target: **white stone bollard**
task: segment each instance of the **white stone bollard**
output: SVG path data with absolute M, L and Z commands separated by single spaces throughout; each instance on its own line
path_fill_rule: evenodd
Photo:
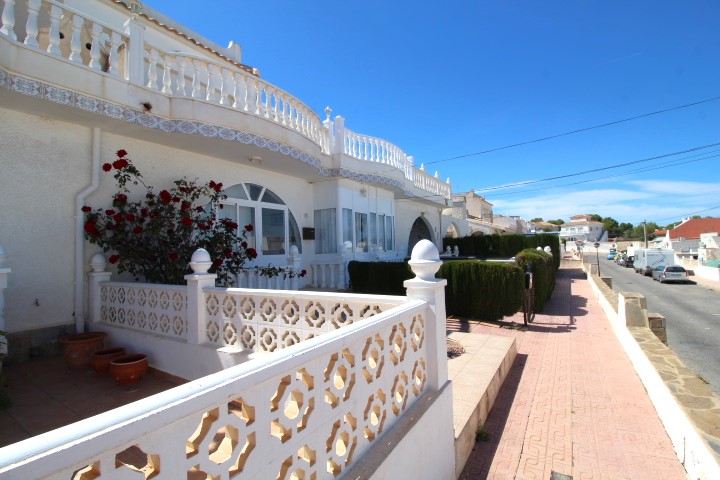
M 446 328 L 445 291 L 446 279 L 434 278 L 442 263 L 436 246 L 428 240 L 423 239 L 414 246 L 409 264 L 416 277 L 404 282 L 408 298 L 420 299 L 426 301 L 434 313 L 433 318 L 426 318 L 426 328 L 428 355 L 428 380 L 430 389 L 440 390 L 448 380 Z

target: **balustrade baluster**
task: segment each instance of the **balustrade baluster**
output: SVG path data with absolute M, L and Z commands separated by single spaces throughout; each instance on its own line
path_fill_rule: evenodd
M 220 105 L 230 105 L 229 96 L 231 86 L 234 86 L 234 81 L 232 78 L 232 73 L 226 69 L 222 69 L 220 79 L 221 79 L 220 96 Z
M 149 64 L 148 73 L 148 82 L 146 86 L 151 89 L 156 90 L 158 89 L 157 74 L 157 64 L 159 60 L 159 52 L 152 48 L 148 57 Z
M 69 57 L 69 60 L 75 63 L 82 63 L 81 50 L 82 46 L 81 37 L 81 29 L 84 23 L 84 19 L 78 15 L 73 15 L 72 25 L 71 48 L 71 53 Z
M 173 65 L 173 61 L 172 57 L 168 54 L 163 56 L 163 84 L 162 93 L 169 95 L 173 93 L 171 85 L 172 81 L 171 73 L 171 69 Z
M 60 7 L 52 5 L 49 11 L 50 22 L 49 37 L 49 44 L 47 48 L 48 53 L 59 56 L 61 55 L 61 51 L 59 47 L 60 40 L 59 31 L 59 27 L 62 11 Z
M 380 162 L 380 161 L 382 154 L 382 145 L 380 141 L 381 140 L 375 139 L 373 143 L 374 143 L 374 149 L 375 151 L 373 160 L 376 162 Z
M 282 125 L 287 126 L 287 116 L 286 112 L 287 108 L 287 100 L 285 94 L 281 94 L 280 99 L 281 102 L 280 121 Z
M 273 89 L 274 104 L 273 105 L 273 119 L 275 123 L 279 123 L 280 122 L 279 111 L 279 98 L 277 90 Z
M 187 96 L 186 85 L 185 70 L 187 61 L 185 57 L 178 56 L 175 60 L 177 68 L 176 94 L 183 97 Z
M 233 108 L 245 111 L 247 111 L 247 107 L 246 94 L 247 91 L 245 81 L 243 75 L 239 73 L 233 74 L 234 85 L 233 98 L 234 96 Z
M 222 78 L 220 74 L 220 70 L 217 65 L 209 65 L 208 68 L 208 77 L 207 96 L 204 98 L 209 102 L 216 103 L 220 103 L 220 97 L 218 94 L 218 88 L 222 88 Z
M 121 42 L 121 38 L 118 32 L 112 31 L 110 38 L 110 52 L 108 60 L 108 74 L 115 76 L 119 76 L 118 63 L 118 50 Z
M 201 88 L 202 88 L 200 76 L 201 70 L 203 66 L 199 60 L 192 61 L 193 69 L 192 94 L 192 98 L 202 98 Z
M 260 115 L 260 94 L 259 82 L 257 78 L 253 78 L 251 83 L 250 100 L 250 112 L 256 115 Z
M 23 44 L 33 47 L 39 47 L 37 38 L 38 32 L 38 11 L 40 7 L 41 0 L 27 0 L 28 17 L 26 24 L 26 36 Z
M 209 102 L 217 103 L 219 99 L 217 93 L 217 83 L 219 79 L 219 73 L 217 65 L 209 65 L 207 70 L 208 72 L 208 76 L 206 92 L 206 100 Z
M 288 102 L 288 124 L 287 122 L 288 127 L 292 129 L 296 129 L 297 124 L 295 116 L 296 110 L 293 99 L 291 98 Z
M 262 91 L 264 95 L 264 101 L 262 101 L 262 115 L 266 118 L 270 118 L 270 107 L 271 97 L 270 88 L 266 85 L 262 85 Z
M 13 40 L 17 40 L 17 37 L 14 31 L 15 21 L 15 14 L 14 10 L 15 4 L 15 0 L 5 0 L 4 6 L 1 19 L 2 19 L 2 27 L 0 27 L 0 32 L 4 35 Z
M 88 66 L 92 69 L 99 71 L 102 69 L 102 65 L 100 61 L 100 50 L 101 46 L 100 43 L 101 41 L 100 36 L 102 32 L 102 26 L 97 23 L 93 23 L 91 30 L 91 42 L 90 57 L 91 59 Z

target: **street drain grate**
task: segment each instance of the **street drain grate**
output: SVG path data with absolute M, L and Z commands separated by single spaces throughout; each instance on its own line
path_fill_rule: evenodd
M 550 480 L 573 480 L 573 477 L 569 475 L 562 474 L 554 471 L 551 471 L 551 475 Z

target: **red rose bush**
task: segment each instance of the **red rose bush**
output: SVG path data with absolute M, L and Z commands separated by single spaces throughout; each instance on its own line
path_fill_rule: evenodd
M 222 191 L 222 183 L 210 182 L 202 184 L 184 178 L 174 181 L 174 187 L 155 193 L 152 186 L 145 185 L 140 172 L 132 163 L 125 150 L 118 150 L 116 161 L 102 165 L 103 171 L 113 173 L 118 189 L 112 200 L 112 208 L 93 208 L 86 206 L 82 208 L 85 218 L 84 230 L 86 239 L 110 254 L 108 261 L 117 266 L 118 272 L 130 272 L 137 280 L 142 279 L 152 283 L 185 284 L 184 276 L 191 272 L 188 263 L 193 253 L 199 248 L 207 249 L 214 264 L 208 272 L 218 274 L 217 284 L 221 286 L 233 286 L 246 261 L 253 260 L 258 254 L 253 248 L 247 248 L 246 232 L 252 230 L 252 225 L 245 226 L 244 230 L 239 230 L 237 223 L 218 215 L 226 196 Z M 145 190 L 142 200 L 130 201 L 128 184 L 141 185 Z

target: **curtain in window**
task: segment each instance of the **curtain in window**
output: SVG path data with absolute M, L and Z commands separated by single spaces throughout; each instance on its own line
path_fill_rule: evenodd
M 385 250 L 389 251 L 394 249 L 393 221 L 393 217 L 388 215 L 385 219 Z
M 378 232 L 379 244 L 378 246 L 380 251 L 389 250 L 386 245 L 385 232 L 385 214 L 378 214 Z
M 352 251 L 353 243 L 353 223 L 352 210 L 350 209 L 342 208 L 343 221 L 342 225 L 343 231 L 343 244 L 344 248 L 348 251 Z
M 377 229 L 377 217 L 376 213 L 369 213 L 368 232 L 369 230 L 369 244 L 378 246 Z
M 355 250 L 357 252 L 368 252 L 368 236 L 367 217 L 366 213 L 355 212 L 355 241 L 356 239 Z
M 315 253 L 320 254 L 337 253 L 337 249 L 336 214 L 336 209 L 324 209 L 320 210 L 315 210 L 314 215 L 315 241 Z

